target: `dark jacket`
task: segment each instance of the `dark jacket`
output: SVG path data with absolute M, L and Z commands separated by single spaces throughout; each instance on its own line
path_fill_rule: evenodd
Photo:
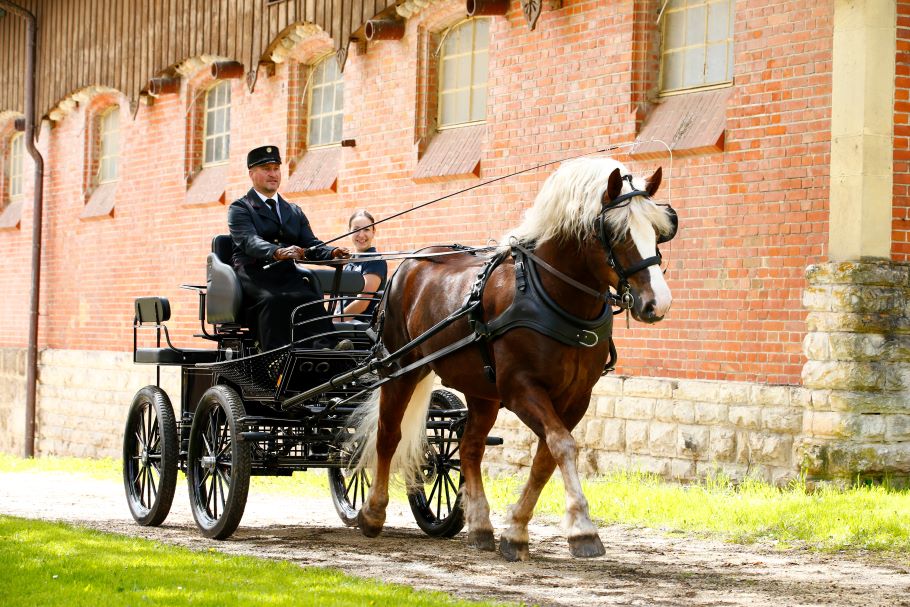
M 232 262 L 235 268 L 254 266 L 258 268 L 273 261 L 275 251 L 279 248 L 294 245 L 307 249 L 307 259 L 316 260 L 330 260 L 334 248 L 325 245 L 315 236 L 303 211 L 296 205 L 290 204 L 279 195 L 277 198 L 282 219 L 281 225 L 273 212 L 259 197 L 253 188 L 246 195 L 231 204 L 228 211 L 228 225 L 233 244 Z

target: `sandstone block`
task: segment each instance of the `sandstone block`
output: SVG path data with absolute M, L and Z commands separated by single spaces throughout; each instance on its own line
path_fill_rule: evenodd
M 680 455 L 702 460 L 707 454 L 710 448 L 710 429 L 704 426 L 694 426 L 688 425 L 678 427 L 677 451 Z
M 655 399 L 623 396 L 617 399 L 615 406 L 615 416 L 619 418 L 630 419 L 652 419 L 655 406 Z
M 902 382 L 899 372 L 886 364 L 870 362 L 859 362 L 809 361 L 803 366 L 802 375 L 803 385 L 809 388 L 841 390 L 850 391 L 894 391 L 902 389 Z
M 764 407 L 773 406 L 789 406 L 790 402 L 790 387 L 784 386 L 758 385 L 752 385 L 750 389 L 750 403 L 756 405 Z
M 695 422 L 695 403 L 690 401 L 674 400 L 672 401 L 673 411 L 673 420 L 685 424 L 691 424 Z
M 674 399 L 714 403 L 723 403 L 727 404 L 748 402 L 749 384 L 732 382 L 683 381 L 679 381 L 677 387 L 674 391 Z
M 629 378 L 625 380 L 623 387 L 623 394 L 629 396 L 647 397 L 659 399 L 669 399 L 672 395 L 676 382 L 671 380 L 666 380 L 647 378 Z
M 696 462 L 691 460 L 677 459 L 672 459 L 669 463 L 669 473 L 671 478 L 681 480 L 686 480 L 695 478 L 696 474 Z
M 608 419 L 603 421 L 600 448 L 611 451 L 624 451 L 626 446 L 625 439 L 625 421 L 618 419 Z
M 789 434 L 794 434 L 801 431 L 803 425 L 802 421 L 803 411 L 799 409 L 788 407 L 769 407 L 762 410 L 761 415 L 762 421 L 762 425 L 765 429 Z
M 885 336 L 879 333 L 830 333 L 829 338 L 829 355 L 830 360 L 863 361 L 873 361 L 882 359 L 887 343 Z
M 761 409 L 756 406 L 729 406 L 729 422 L 738 428 L 747 429 L 756 429 L 760 428 L 760 423 Z
M 651 422 L 649 429 L 650 448 L 650 452 L 655 455 L 674 456 L 677 454 L 677 425 L 660 422 Z
M 814 411 L 811 416 L 811 422 L 810 435 L 814 437 L 844 437 L 849 435 L 846 425 L 844 413 L 836 412 Z
M 625 423 L 625 443 L 628 451 L 639 453 L 648 452 L 648 427 L 649 423 L 646 421 L 630 420 Z
M 669 469 L 669 460 L 662 458 L 658 458 L 642 455 L 634 455 L 629 458 L 629 466 L 632 470 L 664 476 L 667 476 Z
M 593 389 L 593 393 L 599 395 L 606 395 L 619 396 L 623 394 L 623 386 L 625 379 L 623 376 L 608 375 L 600 378 L 596 383 Z
M 732 428 L 724 427 L 712 427 L 710 430 L 710 439 L 707 452 L 708 458 L 712 460 L 725 462 L 734 460 L 736 452 L 736 433 Z
M 616 471 L 629 469 L 629 456 L 625 454 L 606 451 L 597 451 L 595 455 L 597 464 L 597 470 L 599 475 L 605 475 Z
M 861 442 L 865 442 L 869 441 L 876 442 L 884 439 L 886 427 L 886 417 L 879 414 L 860 414 L 845 416 L 845 430 L 852 438 Z
M 727 405 L 708 403 L 695 403 L 695 422 L 699 424 L 704 424 L 708 425 L 722 423 L 726 422 L 729 413 Z
M 829 351 L 829 333 L 811 332 L 804 337 L 803 344 L 803 351 L 808 360 L 829 360 L 831 357 Z
M 614 409 L 616 397 L 612 396 L 597 396 L 596 399 L 595 412 L 596 416 L 604 418 L 609 418 L 614 416 Z
M 654 419 L 665 422 L 671 422 L 675 420 L 675 401 L 660 399 L 655 402 Z
M 910 415 L 898 414 L 900 415 L 890 415 L 886 417 L 886 429 L 885 438 L 889 441 L 905 441 L 910 440 Z

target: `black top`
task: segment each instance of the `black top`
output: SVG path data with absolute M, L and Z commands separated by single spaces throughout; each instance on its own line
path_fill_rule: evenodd
M 276 197 L 281 218 L 280 224 L 275 212 L 264 203 L 253 188 L 246 195 L 231 204 L 228 211 L 228 224 L 233 244 L 232 262 L 235 268 L 252 265 L 260 267 L 274 261 L 274 253 L 279 248 L 294 245 L 307 249 L 307 259 L 316 260 L 329 260 L 335 247 L 327 246 L 315 236 L 303 211 L 296 205 L 289 203 L 278 194 Z
M 359 259 L 355 256 L 350 262 L 345 265 L 344 270 L 349 270 L 356 271 L 365 276 L 368 274 L 377 275 L 380 279 L 380 283 L 376 290 L 380 292 L 384 290 L 387 280 L 388 266 L 386 260 L 365 258 Z M 372 314 L 379 302 L 379 298 L 375 297 L 369 302 L 367 307 L 361 314 Z M 364 252 L 369 253 L 377 253 L 376 247 L 371 247 Z M 351 301 L 343 301 L 343 307 L 346 307 Z

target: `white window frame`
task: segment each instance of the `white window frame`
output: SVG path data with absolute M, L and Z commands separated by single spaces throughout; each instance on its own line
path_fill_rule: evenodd
M 733 82 L 733 48 L 735 9 L 735 0 L 666 0 L 660 15 L 661 23 L 661 46 L 659 84 L 661 96 L 701 90 L 707 90 L 731 86 Z M 709 31 L 711 7 L 727 4 L 727 37 L 709 40 Z M 708 48 L 724 46 L 724 78 L 708 80 Z M 686 53 L 696 53 L 701 49 L 701 78 L 699 82 L 686 84 Z M 669 56 L 680 56 L 678 86 L 665 87 Z M 690 29 L 690 19 L 699 8 L 704 8 L 702 22 L 693 22 Z M 667 31 L 674 20 L 676 26 L 682 29 L 678 36 L 671 36 Z M 697 29 L 693 32 L 692 28 L 703 28 L 703 34 L 696 40 L 690 40 Z M 671 47 L 670 41 L 674 37 L 679 39 L 681 43 Z
M 99 116 L 98 120 L 99 148 L 98 173 L 98 184 L 110 183 L 119 180 L 120 138 L 120 105 L 114 105 Z
M 8 171 L 7 173 L 9 181 L 8 193 L 11 200 L 17 199 L 24 196 L 24 133 L 16 133 L 11 137 L 9 145 L 8 166 Z
M 216 83 L 206 91 L 203 115 L 203 123 L 204 143 L 202 153 L 202 167 L 221 165 L 229 162 L 230 150 L 231 96 L 231 82 L 226 80 Z M 220 154 L 217 145 L 221 143 Z
M 335 54 L 329 53 L 316 61 L 310 66 L 306 98 L 306 115 L 307 149 L 315 149 L 339 146 L 343 135 L 344 87 L 343 76 Z M 328 65 L 334 65 L 336 70 L 334 79 L 328 80 L 326 74 Z M 328 93 L 332 95 L 331 107 L 324 108 Z M 323 138 L 325 125 L 330 125 L 331 131 Z
M 453 25 L 443 34 L 438 51 L 438 99 L 437 114 L 438 130 L 481 124 L 486 123 L 486 109 L 488 97 L 489 67 L 489 44 L 491 19 L 487 18 L 469 18 Z M 467 101 L 467 120 L 444 122 L 444 104 L 446 97 L 451 95 L 465 96 Z M 460 29 L 471 27 L 471 37 L 470 50 L 465 52 L 448 53 L 447 44 L 451 35 Z M 457 83 L 457 75 L 453 86 L 446 88 L 446 70 L 451 68 L 460 60 L 466 60 L 470 63 L 468 83 Z M 482 48 L 477 48 L 477 26 L 481 22 L 487 29 L 487 45 Z M 479 78 L 476 73 L 478 55 L 483 55 L 484 66 L 487 76 L 482 83 L 478 82 Z M 475 106 L 475 92 L 483 91 L 482 109 Z M 481 111 L 483 116 L 477 117 L 476 111 Z

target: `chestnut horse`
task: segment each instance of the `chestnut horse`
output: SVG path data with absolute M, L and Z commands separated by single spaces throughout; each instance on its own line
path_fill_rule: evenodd
M 540 439 L 527 483 L 508 517 L 509 527 L 500 537 L 500 553 L 510 561 L 528 559 L 528 524 L 541 491 L 557 465 L 560 469 L 566 496 L 565 526 L 572 555 L 592 558 L 605 552 L 589 513 L 576 468 L 577 446 L 570 433 L 588 409 L 593 386 L 602 375 L 611 340 L 601 339 L 591 347 L 567 345 L 530 328 L 518 326 L 491 340 L 459 349 L 381 386 L 379 398 L 362 405 L 356 439 L 362 447 L 358 467 L 373 471 L 373 483 L 358 516 L 358 525 L 369 538 L 378 535 L 384 525 L 390 474 L 395 470 L 412 479 L 425 459 L 425 423 L 434 377 L 464 394 L 469 411 L 460 447 L 464 502 L 469 545 L 482 550 L 496 550 L 481 473 L 485 442 L 501 405 L 515 413 Z M 659 266 L 658 244 L 675 234 L 675 213 L 650 201 L 662 181 L 659 168 L 650 179 L 633 178 L 622 164 L 609 158 L 588 157 L 567 162 L 548 177 L 521 225 L 508 234 L 508 242 L 519 243 L 553 268 L 539 268 L 539 281 L 548 296 L 567 313 L 579 319 L 604 318 L 608 286 L 631 293 L 625 297 L 633 318 L 649 324 L 661 320 L 670 308 L 671 296 Z M 452 255 L 427 259 L 409 259 L 401 265 L 386 292 L 382 340 L 390 352 L 401 348 L 465 303 L 485 260 L 471 255 Z M 515 260 L 509 257 L 494 269 L 482 293 L 484 321 L 495 318 L 508 308 L 516 291 Z M 408 354 L 401 362 L 401 368 L 466 336 L 471 330 L 464 316 Z M 495 383 L 482 369 L 491 362 L 495 370 Z

